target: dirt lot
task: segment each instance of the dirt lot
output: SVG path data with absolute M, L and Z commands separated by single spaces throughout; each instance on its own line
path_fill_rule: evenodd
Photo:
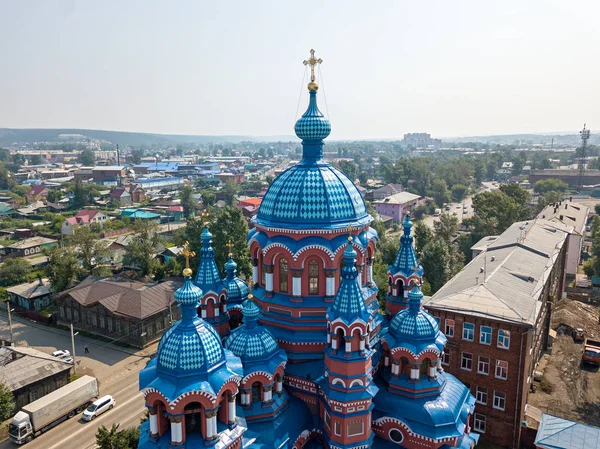
M 597 367 L 581 364 L 581 357 L 583 350 L 583 344 L 574 342 L 570 332 L 574 328 L 583 328 L 587 338 L 598 339 L 600 335 L 600 326 L 598 322 L 599 308 L 576 301 L 565 299 L 559 301 L 553 315 L 552 328 L 557 331 L 558 336 L 554 341 L 550 355 L 545 353 L 536 370 L 544 372 L 544 382 L 534 382 L 537 386 L 537 393 L 529 395 L 528 403 L 540 409 L 542 412 L 600 427 L 600 373 Z M 542 385 L 547 392 L 542 391 Z

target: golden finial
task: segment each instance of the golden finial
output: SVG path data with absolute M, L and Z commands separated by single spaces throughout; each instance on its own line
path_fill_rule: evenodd
M 188 241 L 186 241 L 181 252 L 181 253 L 184 257 L 186 260 L 186 267 L 183 271 L 183 275 L 186 277 L 191 277 L 192 275 L 192 271 L 189 264 L 190 258 L 195 256 L 194 252 L 190 250 Z
M 228 257 L 232 258 L 231 257 L 233 256 L 232 251 L 231 251 L 234 245 L 231 240 L 232 239 L 229 239 L 227 244 L 224 246 L 228 247 L 229 252 L 228 253 Z
M 307 60 L 304 60 L 303 63 L 305 66 L 310 64 L 311 68 L 311 80 L 308 85 L 308 91 L 318 91 L 318 85 L 315 81 L 315 72 L 314 72 L 316 64 L 320 64 L 323 62 L 321 58 L 315 58 L 314 53 L 315 53 L 314 49 L 311 49 L 310 52 L 311 57 Z
M 208 220 L 209 218 L 209 214 L 207 209 L 205 209 L 202 213 L 201 215 L 203 219 L 203 222 L 204 226 L 208 226 L 209 222 Z
M 249 293 L 247 299 L 251 301 L 252 301 L 254 297 L 252 293 L 252 284 L 250 284 L 249 287 Z
M 353 240 L 352 232 L 353 230 L 352 226 L 348 225 L 346 228 L 346 230 L 348 233 L 349 234 L 348 239 L 349 242 L 352 242 Z

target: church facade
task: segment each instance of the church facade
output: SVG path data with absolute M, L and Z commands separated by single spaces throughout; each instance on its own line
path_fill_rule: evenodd
M 216 265 L 208 225 L 203 230 L 200 263 L 194 279 L 189 268 L 184 271 L 185 283 L 175 294 L 183 315 L 163 336 L 156 356 L 139 375 L 150 419 L 141 426 L 140 449 L 214 448 L 297 449 L 422 448 L 441 449 L 474 447 L 479 437 L 470 428 L 475 402 L 467 387 L 442 369 L 441 361 L 446 339 L 436 320 L 422 308 L 421 277 L 423 273 L 414 253 L 409 215 L 403 222 L 404 233 L 396 260 L 388 269 L 389 282 L 385 316 L 380 310 L 372 270 L 378 237 L 362 197 L 350 179 L 322 159 L 324 141 L 332 128 L 318 107 L 314 67 L 322 61 L 312 54 L 305 64 L 311 66 L 308 109 L 294 126 L 303 146 L 303 159 L 274 180 L 264 198 L 247 239 L 253 264 L 252 289 L 236 275 L 235 261 L 230 257 L 225 266 L 225 279 Z

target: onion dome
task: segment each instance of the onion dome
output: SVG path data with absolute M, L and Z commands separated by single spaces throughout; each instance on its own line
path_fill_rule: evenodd
M 214 250 L 211 245 L 212 243 L 212 236 L 206 224 L 201 235 L 202 244 L 202 248 L 200 252 L 200 261 L 194 284 L 203 290 L 205 294 L 211 291 L 218 293 L 223 289 L 223 285 L 220 273 L 214 258 Z
M 233 259 L 230 252 L 229 258 L 225 264 L 226 277 L 223 281 L 227 293 L 228 305 L 240 304 L 247 299 L 249 293 L 249 289 L 245 281 L 236 276 L 237 265 Z
M 403 229 L 403 234 L 401 238 L 401 244 L 393 264 L 389 268 L 392 274 L 401 273 L 407 278 L 412 275 L 413 275 L 415 267 L 418 275 L 422 276 L 423 271 L 417 260 L 413 245 L 413 238 L 411 235 L 411 231 L 413 224 L 410 218 L 410 213 L 408 213 L 402 223 Z
M 314 91 L 310 91 L 310 97 L 308 109 L 296 123 L 294 128 L 297 136 L 304 141 L 321 141 L 329 136 L 331 129 L 330 121 L 324 117 L 317 105 L 316 97 L 317 93 L 315 89 Z
M 157 372 L 180 376 L 208 373 L 214 367 L 225 362 L 225 357 L 219 334 L 212 325 L 197 316 L 196 307 L 203 295 L 202 290 L 193 284 L 190 277 L 186 276 L 183 286 L 175 292 L 175 299 L 179 302 L 179 306 L 182 310 L 182 318 L 168 330 L 162 337 L 158 348 L 157 365 Z
M 393 319 L 390 325 L 390 331 L 397 341 L 420 341 L 429 340 L 433 343 L 440 333 L 439 325 L 435 319 L 427 312 L 421 308 L 421 302 L 424 295 L 416 283 L 412 290 L 408 293 L 409 307 L 399 312 Z
M 352 238 L 350 235 L 347 246 L 343 254 L 344 258 L 344 266 L 341 271 L 341 281 L 333 303 L 328 310 L 327 314 L 330 321 L 340 319 L 348 326 L 358 319 L 362 320 L 364 323 L 368 323 L 371 316 L 371 314 L 365 304 L 362 290 L 357 280 L 358 275 L 358 271 L 355 264 L 357 254 L 352 245 Z
M 285 353 L 278 345 L 276 340 L 267 328 L 258 323 L 258 318 L 261 311 L 252 300 L 250 295 L 249 299 L 244 302 L 243 311 L 243 325 L 233 330 L 225 342 L 225 348 L 231 351 L 242 360 L 246 372 L 249 367 L 247 364 L 253 362 L 263 362 L 268 365 L 264 367 L 266 372 L 272 373 L 282 361 L 287 360 Z

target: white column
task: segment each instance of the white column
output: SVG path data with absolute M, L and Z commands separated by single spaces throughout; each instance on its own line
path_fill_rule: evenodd
M 253 266 L 252 269 L 252 280 L 253 284 L 254 284 L 258 283 L 259 275 L 258 266 Z
M 219 307 L 215 305 L 214 312 L 214 316 L 217 317 L 220 315 L 220 311 Z
M 207 439 L 209 439 L 215 436 L 217 432 L 217 419 L 216 414 L 207 419 Z
M 292 292 L 293 296 L 301 296 L 301 278 L 299 277 L 292 277 Z
M 236 408 L 235 397 L 232 397 L 233 400 L 229 400 L 228 405 L 228 410 L 229 422 L 232 422 L 236 420 Z
M 177 422 L 171 421 L 171 438 L 172 442 L 181 442 L 182 440 L 182 425 L 181 421 Z
M 384 366 L 386 366 L 386 367 L 390 365 L 390 361 L 388 356 L 385 356 L 384 361 Z
M 361 351 L 365 350 L 365 340 L 362 336 L 360 339 L 360 344 L 359 348 Z
M 397 288 L 394 286 L 392 289 L 392 295 L 395 296 L 397 295 Z
M 436 365 L 437 365 L 437 369 L 440 370 L 442 369 L 442 360 L 440 359 L 438 359 Z
M 281 393 L 282 391 L 282 380 L 278 380 L 276 383 L 276 391 L 277 393 Z
M 373 263 L 369 263 L 371 264 L 368 264 L 368 276 L 367 281 L 369 282 L 373 282 Z
M 336 349 L 338 348 L 338 344 L 336 343 L 338 343 L 337 338 L 334 338 L 332 341 L 332 349 Z
M 335 278 L 333 277 L 327 277 L 326 280 L 326 296 L 334 296 L 335 294 Z
M 351 341 L 350 337 L 348 337 L 345 342 L 345 352 L 351 352 Z
M 273 290 L 273 273 L 266 273 L 266 290 L 270 292 L 274 291 Z
M 417 368 L 411 368 L 411 373 L 410 378 L 414 380 L 419 379 L 419 369 Z
M 397 375 L 399 374 L 399 365 L 395 364 L 392 364 L 391 368 L 392 374 Z
M 241 400 L 242 405 L 248 405 L 250 402 L 250 394 L 248 393 L 242 393 Z
M 327 334 L 327 342 L 328 344 L 331 343 L 331 334 L 329 331 Z
M 358 282 L 361 287 L 363 286 L 363 277 L 362 270 L 359 269 L 358 272 Z
M 158 418 L 156 412 L 154 414 L 150 413 L 149 413 L 150 433 L 151 435 L 155 435 L 158 434 Z
M 207 317 L 207 313 L 205 308 L 201 308 L 201 316 L 202 318 L 206 318 Z
M 435 365 L 434 366 L 430 366 L 428 371 L 429 371 L 428 375 L 433 378 L 436 377 L 437 373 L 437 369 Z
M 404 289 L 403 296 L 406 300 L 408 297 L 409 288 L 405 287 Z

